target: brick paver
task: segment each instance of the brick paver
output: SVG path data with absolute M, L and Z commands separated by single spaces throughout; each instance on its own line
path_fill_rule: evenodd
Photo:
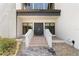
M 69 45 L 65 43 L 53 43 L 53 47 L 55 51 L 57 56 L 79 56 L 79 50 L 75 49 L 74 47 Z
M 31 42 L 30 43 L 30 47 L 35 47 L 33 46 L 37 47 L 35 46 L 39 47 L 37 46 L 41 47 L 39 46 L 44 47 L 48 47 L 47 41 L 46 40 L 44 36 L 34 36 Z

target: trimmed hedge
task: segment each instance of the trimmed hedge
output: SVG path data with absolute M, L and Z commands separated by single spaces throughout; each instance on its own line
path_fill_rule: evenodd
M 0 55 L 13 55 L 14 54 L 16 49 L 16 45 L 17 43 L 15 39 L 9 38 L 0 38 Z

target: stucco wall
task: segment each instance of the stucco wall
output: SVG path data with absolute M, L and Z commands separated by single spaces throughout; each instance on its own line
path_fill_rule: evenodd
M 22 23 L 26 23 L 24 22 L 28 23 L 27 22 L 34 24 L 32 23 L 41 23 L 50 22 L 54 22 L 54 24 L 57 20 L 59 16 L 17 16 L 17 21 L 18 19 L 17 24 L 17 36 L 21 36 L 22 34 Z M 33 29 L 34 29 L 34 28 L 33 27 Z
M 16 4 L 12 3 L 13 4 L 9 3 L 0 3 L 0 36 L 2 37 L 6 37 L 15 38 L 16 36 Z
M 16 8 L 17 10 L 22 8 L 20 7 L 22 6 L 21 3 L 16 3 Z
M 17 37 L 20 37 L 22 34 L 22 20 L 21 19 L 17 17 Z
M 59 38 L 64 39 L 65 42 L 71 45 L 72 45 L 71 41 L 74 40 L 75 42 L 75 46 L 74 44 L 75 48 L 79 49 L 79 4 L 71 3 L 62 3 L 64 4 L 60 3 L 62 4 L 55 4 L 56 9 L 61 9 L 61 15 L 57 21 L 56 24 L 56 34 Z
M 21 22 L 56 22 L 56 21 L 58 17 L 59 16 L 19 16 L 17 17 L 23 21 Z

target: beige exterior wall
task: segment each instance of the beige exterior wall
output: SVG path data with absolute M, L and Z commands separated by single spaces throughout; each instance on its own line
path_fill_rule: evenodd
M 17 17 L 17 36 L 18 38 L 21 34 L 22 36 L 22 20 L 21 19 Z
M 17 24 L 17 36 L 21 36 L 22 34 L 22 23 L 27 23 L 28 22 L 33 24 L 36 23 L 44 23 L 42 24 L 49 22 L 54 22 L 55 23 L 58 18 L 58 16 L 17 16 L 18 23 Z M 33 28 L 34 30 L 34 25 Z
M 61 15 L 57 21 L 56 24 L 56 33 L 55 31 L 56 35 L 57 36 L 62 39 L 64 39 L 65 42 L 71 45 L 72 45 L 72 40 L 76 41 L 75 42 L 74 47 L 78 49 L 79 49 L 79 4 L 77 3 L 60 3 L 58 4 L 59 3 L 55 4 L 56 9 L 61 9 Z
M 23 21 L 21 22 L 56 22 L 56 21 L 58 17 L 56 16 L 19 16 L 17 17 Z
M 16 4 L 14 3 L 0 3 L 0 36 L 3 37 L 15 38 L 16 36 Z

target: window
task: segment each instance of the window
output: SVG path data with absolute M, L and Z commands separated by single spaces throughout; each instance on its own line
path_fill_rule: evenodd
M 26 9 L 30 9 L 28 8 L 33 9 L 47 9 L 48 7 L 48 3 L 24 3 L 24 8 Z
M 22 28 L 23 32 L 22 30 L 23 34 L 26 34 L 29 29 L 32 29 L 32 25 L 34 24 L 30 23 L 23 23 L 22 26 L 23 24 Z
M 43 3 L 34 3 L 34 9 L 43 9 Z
M 48 9 L 48 3 L 45 3 L 45 9 Z
M 34 9 L 47 9 L 48 7 L 48 3 L 34 3 Z
M 55 35 L 55 23 L 45 23 L 45 29 L 49 29 L 52 34 Z
M 23 6 L 24 4 L 24 9 L 32 9 L 33 7 L 32 3 L 24 3 Z

